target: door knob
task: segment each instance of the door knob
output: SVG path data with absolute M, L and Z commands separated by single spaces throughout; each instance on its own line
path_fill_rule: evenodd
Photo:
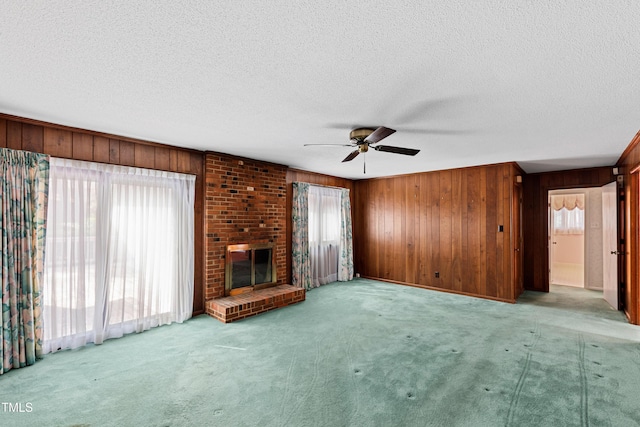
M 611 254 L 616 255 L 622 255 L 622 252 L 618 251 L 611 251 Z

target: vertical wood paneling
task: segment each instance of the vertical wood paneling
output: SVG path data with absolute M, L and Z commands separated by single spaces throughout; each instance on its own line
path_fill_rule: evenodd
M 496 199 L 497 221 L 498 227 L 502 225 L 503 231 L 496 230 L 497 234 L 496 249 L 496 293 L 499 298 L 504 298 L 505 294 L 504 289 L 507 285 L 504 280 L 504 271 L 508 269 L 508 259 L 504 252 L 508 251 L 509 243 L 507 236 L 504 231 L 504 227 L 506 220 L 509 216 L 509 207 L 504 205 L 504 200 L 503 169 L 501 168 L 496 171 Z
M 120 160 L 120 142 L 119 140 L 110 138 L 109 141 L 109 163 L 118 164 L 123 164 Z
M 462 259 L 466 258 L 466 275 L 462 290 L 472 294 L 482 294 L 484 291 L 481 286 L 480 265 L 481 249 L 480 234 L 480 223 L 481 217 L 479 196 L 480 174 L 480 168 L 472 168 L 467 171 L 467 177 L 466 181 L 467 185 L 467 218 L 464 222 L 466 225 L 466 243 L 467 241 L 466 256 L 464 254 Z
M 399 203 L 393 204 L 392 235 L 393 239 L 398 239 L 403 252 L 393 251 L 390 254 L 392 261 L 390 269 L 389 277 L 398 277 L 402 281 L 406 281 L 406 272 L 404 264 L 409 255 L 407 244 L 406 221 L 406 213 L 410 210 L 406 202 L 406 195 L 404 190 L 405 186 L 405 177 L 399 177 L 393 180 L 392 192 L 396 196 Z
M 170 149 L 163 147 L 156 147 L 154 152 L 155 162 L 155 167 L 160 170 L 170 170 Z
M 415 239 L 414 243 L 417 247 L 418 265 L 418 269 L 414 283 L 425 283 L 430 280 L 429 273 L 432 269 L 432 264 L 431 253 L 429 249 L 429 244 L 432 239 L 431 220 L 431 209 L 432 205 L 431 194 L 431 188 L 428 181 L 424 180 L 424 175 L 416 175 L 417 188 L 416 191 L 417 203 L 419 207 L 418 212 L 418 223 L 415 235 L 423 237 Z
M 72 137 L 72 157 L 77 160 L 92 161 L 94 158 L 94 136 L 86 133 L 73 132 Z
M 462 178 L 463 170 L 457 169 L 449 172 L 450 188 L 445 189 L 445 195 L 448 195 L 448 200 L 444 199 L 442 201 L 450 206 L 450 210 L 446 209 L 446 205 L 440 207 L 445 210 L 441 213 L 440 220 L 445 222 L 449 219 L 449 231 L 443 236 L 443 228 L 441 228 L 441 238 L 440 245 L 442 249 L 442 253 L 449 256 L 441 260 L 441 267 L 444 271 L 446 275 L 446 279 L 442 281 L 445 287 L 458 291 L 462 291 L 463 271 L 463 254 L 466 248 L 463 224 L 463 218 L 467 216 L 464 207 L 466 196 L 463 192 Z M 441 190 L 443 190 L 443 182 L 446 172 L 441 172 Z M 450 252 L 447 248 L 451 248 Z
M 433 265 L 434 271 L 430 274 L 433 279 L 434 286 L 446 289 L 451 289 L 454 281 L 455 281 L 453 263 L 454 262 L 453 255 L 456 251 L 456 247 L 452 238 L 454 234 L 453 224 L 455 219 L 452 204 L 452 171 L 442 171 L 436 173 L 433 177 L 434 182 L 436 179 L 439 193 L 439 209 L 437 218 L 438 246 L 438 257 L 437 264 Z M 439 272 L 439 278 L 435 278 L 435 272 Z
M 522 236 L 522 186 L 520 183 L 516 183 L 513 188 L 512 201 L 512 216 L 513 220 L 512 236 L 511 240 L 513 249 L 512 254 L 514 255 L 512 263 L 513 275 L 515 282 L 514 290 L 515 292 L 514 297 L 516 298 L 520 296 L 523 291 L 523 279 L 522 275 L 523 267 Z M 517 176 L 517 171 L 513 174 Z
M 43 137 L 44 139 L 43 131 L 43 127 L 31 124 L 23 124 L 22 129 L 22 150 L 41 153 L 43 150 Z
M 155 167 L 155 147 L 137 144 L 134 148 L 134 154 L 135 166 L 137 167 L 150 169 Z
M 392 279 L 391 273 L 393 266 L 394 259 L 389 256 L 394 253 L 405 252 L 398 246 L 402 243 L 394 244 L 394 206 L 395 208 L 393 189 L 393 179 L 384 180 L 383 193 L 383 197 L 381 200 L 381 205 L 383 208 L 382 215 L 384 219 L 383 227 L 384 233 L 378 261 L 381 267 L 381 274 L 383 279 Z
M 636 171 L 640 165 L 640 130 L 629 144 L 616 164 L 623 175 L 623 191 L 624 199 L 620 204 L 620 208 L 623 212 L 619 215 L 625 243 L 621 247 L 625 254 L 619 261 L 621 273 L 620 278 L 625 290 L 624 300 L 625 306 L 625 312 L 630 322 L 636 325 L 640 324 L 640 172 Z
M 509 237 L 509 225 L 511 221 L 510 190 L 514 176 L 510 164 L 413 174 L 395 177 L 354 181 L 354 190 L 357 195 L 356 216 L 365 220 L 368 227 L 357 227 L 359 257 L 368 261 L 358 264 L 362 275 L 391 281 L 510 301 L 514 300 L 511 264 L 510 244 L 505 244 L 501 239 Z M 503 225 L 505 232 L 498 233 L 498 224 Z
M 439 270 L 441 265 L 444 265 L 447 258 L 445 257 L 443 262 L 441 262 L 441 253 L 446 250 L 450 252 L 450 247 L 441 247 L 442 235 L 449 235 L 450 231 L 450 222 L 447 226 L 446 220 L 440 222 L 441 214 L 441 185 L 440 174 L 438 173 L 432 176 L 425 174 L 421 174 L 421 180 L 430 193 L 430 210 L 427 212 L 431 215 L 427 219 L 427 226 L 430 227 L 431 236 L 426 238 L 428 239 L 426 246 L 429 252 L 427 255 L 431 260 L 429 268 L 426 272 L 426 280 L 418 283 L 430 286 L 440 287 L 442 282 L 442 273 L 440 272 L 440 278 L 435 279 L 435 272 Z M 450 208 L 449 198 L 444 206 Z M 446 185 L 443 191 L 450 191 Z M 443 232 L 441 235 L 441 224 Z
M 7 129 L 6 140 L 7 148 L 19 150 L 23 149 L 22 148 L 22 123 L 9 120 L 7 123 Z
M 72 158 L 72 144 L 73 146 L 72 137 L 72 131 L 46 127 L 44 129 L 44 153 L 54 157 L 65 158 Z
M 486 169 L 486 188 L 482 189 L 486 201 L 483 204 L 484 218 L 484 237 L 485 247 L 486 254 L 484 263 L 486 272 L 485 277 L 485 291 L 487 296 L 497 297 L 497 272 L 500 271 L 498 264 L 498 260 L 501 250 L 498 250 L 497 242 L 498 236 L 498 219 L 500 215 L 497 191 L 498 177 L 498 171 L 499 167 L 490 167 Z
M 502 205 L 504 209 L 505 216 L 503 237 L 504 241 L 503 252 L 504 265 L 502 273 L 503 279 L 503 285 L 499 289 L 499 295 L 504 298 L 509 299 L 514 299 L 514 282 L 512 266 L 513 254 L 513 243 L 511 239 L 511 228 L 513 215 L 515 214 L 512 210 L 512 201 L 514 181 L 509 168 L 506 167 L 502 169 L 502 178 L 501 182 L 502 190 Z
M 110 159 L 110 141 L 108 138 L 101 136 L 94 136 L 93 141 L 93 161 L 103 163 L 109 163 Z
M 0 148 L 6 148 L 7 146 L 7 122 L 4 118 L 0 118 Z
M 190 169 L 191 163 L 191 159 L 189 154 L 190 153 L 181 151 L 177 153 L 177 171 L 180 172 L 186 172 Z
M 487 266 L 486 262 L 487 240 L 487 230 L 486 226 L 487 220 L 487 205 L 486 201 L 487 197 L 486 193 L 487 189 L 487 170 L 490 167 L 479 169 L 480 173 L 478 204 L 480 211 L 478 224 L 479 230 L 479 271 L 478 282 L 479 286 L 478 293 L 485 295 L 494 296 L 487 292 Z
M 204 155 L 191 152 L 191 167 L 189 173 L 196 176 L 195 184 L 194 219 L 194 310 L 196 308 L 204 310 L 205 290 L 206 285 L 204 276 L 205 262 L 204 222 L 205 216 L 205 194 L 204 179 L 205 175 L 204 164 Z M 165 169 L 162 163 L 161 167 L 154 165 L 155 169 Z
M 120 164 L 128 166 L 136 166 L 135 151 L 135 146 L 132 142 L 124 141 L 119 141 L 120 160 Z M 182 152 L 184 155 L 185 153 L 188 157 L 188 153 Z M 189 169 L 181 171 L 185 172 Z
M 172 149 L 171 151 L 170 149 L 169 160 L 169 169 L 173 171 L 177 171 L 178 169 L 178 155 L 179 151 L 174 149 Z

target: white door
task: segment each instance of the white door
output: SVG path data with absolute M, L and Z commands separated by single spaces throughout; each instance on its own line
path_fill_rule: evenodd
M 617 239 L 616 181 L 602 187 L 602 195 L 603 201 L 602 205 L 603 211 L 603 292 L 604 299 L 615 309 L 618 310 L 618 275 L 617 268 L 618 264 L 617 253 L 618 248 Z

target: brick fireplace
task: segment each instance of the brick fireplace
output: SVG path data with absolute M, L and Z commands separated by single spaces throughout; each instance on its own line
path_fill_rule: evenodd
M 214 314 L 213 300 L 227 297 L 232 299 L 237 296 L 225 296 L 225 276 L 227 247 L 231 245 L 248 244 L 266 244 L 274 246 L 273 261 L 277 274 L 276 287 L 287 285 L 286 270 L 286 166 L 248 159 L 243 159 L 218 153 L 207 152 L 205 156 L 205 264 L 205 305 L 207 313 L 223 321 L 229 321 L 238 319 L 224 320 Z M 280 288 L 284 296 L 274 295 L 261 297 L 259 293 L 267 290 L 254 291 L 250 299 L 260 298 L 261 304 L 246 300 L 247 294 L 243 298 L 236 298 L 234 303 L 246 310 L 249 303 L 258 305 L 249 307 L 256 314 L 276 307 L 275 301 L 287 300 L 291 303 L 304 300 L 304 289 L 302 298 L 298 289 Z M 265 307 L 261 312 L 257 306 Z M 271 298 L 271 303 L 264 303 Z

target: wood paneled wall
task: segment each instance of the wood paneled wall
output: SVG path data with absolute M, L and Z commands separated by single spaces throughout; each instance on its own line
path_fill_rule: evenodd
M 352 213 L 353 211 L 354 196 L 353 185 L 354 181 L 348 179 L 335 177 L 322 174 L 294 169 L 288 169 L 286 176 L 286 208 L 287 216 L 286 220 L 287 228 L 286 234 L 287 248 L 287 254 L 291 254 L 291 247 L 292 237 L 291 233 L 292 225 L 291 211 L 292 207 L 292 182 L 305 182 L 318 185 L 346 188 L 350 190 L 350 199 L 352 206 Z M 291 256 L 287 256 L 287 269 L 286 271 L 288 283 L 291 283 Z M 353 257 L 356 258 L 355 252 Z
M 611 167 L 601 167 L 575 170 L 530 174 L 526 175 L 523 180 L 524 200 L 523 220 L 524 246 L 524 285 L 525 289 L 545 292 L 549 292 L 548 235 L 548 191 L 558 189 L 595 187 L 602 186 L 615 180 Z
M 626 287 L 625 291 L 625 310 L 630 322 L 634 324 L 640 324 L 640 221 L 640 130 L 621 156 L 617 163 L 624 180 L 624 211 L 622 217 L 624 224 L 624 234 L 625 238 L 624 253 L 624 282 Z
M 0 114 L 0 147 L 43 153 L 56 157 L 146 168 L 191 174 L 196 176 L 195 201 L 194 290 L 194 315 L 204 313 L 203 274 L 203 209 L 204 153 L 143 141 L 42 122 L 8 115 Z
M 519 257 L 514 255 L 518 245 L 512 228 L 519 204 L 514 202 L 516 176 L 522 173 L 515 163 L 502 164 L 440 171 L 358 181 L 354 182 L 354 228 L 356 260 L 356 272 L 365 277 L 505 301 L 514 302 L 518 295 L 516 262 Z

